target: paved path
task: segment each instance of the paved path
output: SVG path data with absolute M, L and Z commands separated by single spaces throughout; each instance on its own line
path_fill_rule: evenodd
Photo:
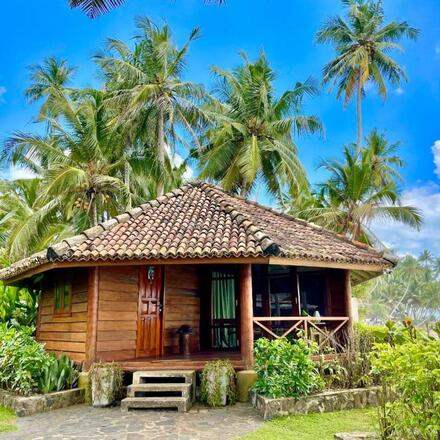
M 174 411 L 140 411 L 121 412 L 120 407 L 99 409 L 83 405 L 78 405 L 50 412 L 22 418 L 17 418 L 19 431 L 12 433 L 0 434 L 0 440 L 6 439 L 11 440 L 36 440 L 57 439 L 68 440 L 72 439 L 135 440 L 153 439 L 168 440 L 189 440 L 198 439 L 203 440 L 232 439 L 253 431 L 262 424 L 262 420 L 248 404 L 238 404 L 234 406 L 218 409 L 208 409 L 204 407 L 194 406 L 189 413 L 178 413 Z

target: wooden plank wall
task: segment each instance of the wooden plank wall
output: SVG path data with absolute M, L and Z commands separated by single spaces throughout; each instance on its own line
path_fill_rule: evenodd
M 328 291 L 326 308 L 328 309 L 327 314 L 330 316 L 339 316 L 341 317 L 348 316 L 347 313 L 345 299 L 345 270 L 335 269 L 327 269 L 327 281 Z M 329 324 L 330 327 L 336 327 L 340 323 Z
M 77 362 L 84 362 L 85 354 L 87 307 L 88 269 L 72 269 L 69 273 L 72 284 L 72 312 L 70 316 L 54 316 L 54 307 L 55 297 L 53 276 L 60 277 L 60 271 L 55 271 L 49 275 L 44 283 L 39 312 L 37 335 L 37 339 L 44 344 L 46 349 L 57 354 L 65 353 L 72 359 Z
M 186 324 L 191 326 L 193 330 L 191 338 L 191 352 L 198 352 L 200 349 L 200 305 L 201 283 L 201 266 L 193 266 L 187 265 L 183 266 L 175 265 L 165 266 L 165 298 L 163 340 L 164 350 L 164 354 L 175 354 L 179 353 L 179 337 L 176 333 L 180 326 Z
M 98 318 L 97 349 L 97 359 L 104 361 L 115 361 L 135 358 L 136 348 L 136 339 L 138 312 L 139 266 L 123 266 L 117 267 L 106 266 L 99 269 L 99 295 Z

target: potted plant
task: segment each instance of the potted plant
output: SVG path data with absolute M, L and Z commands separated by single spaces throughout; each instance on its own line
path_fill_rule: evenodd
M 89 372 L 90 395 L 92 404 L 95 407 L 104 407 L 112 405 L 120 394 L 122 386 L 123 376 L 123 372 L 121 366 L 116 363 L 94 363 Z
M 201 374 L 201 399 L 209 405 L 214 407 L 223 406 L 227 404 L 234 404 L 236 400 L 236 375 L 232 363 L 228 360 L 217 360 L 215 361 L 207 362 Z

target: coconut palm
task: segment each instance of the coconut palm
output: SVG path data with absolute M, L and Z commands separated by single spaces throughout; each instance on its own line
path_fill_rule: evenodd
M 126 0 L 69 0 L 69 3 L 72 8 L 78 7 L 86 13 L 89 17 L 94 18 L 102 14 L 107 12 L 112 9 L 118 7 L 123 4 Z M 205 0 L 210 2 L 220 4 L 224 3 L 224 0 Z
M 4 258 L 8 263 L 27 256 L 46 247 L 54 242 L 72 234 L 73 228 L 66 223 L 59 210 L 59 198 L 55 197 L 47 201 L 42 200 L 40 196 L 43 191 L 44 185 L 40 178 L 22 179 L 11 181 L 0 181 L 0 242 Z
M 310 79 L 302 83 L 297 82 L 292 90 L 288 90 L 277 97 L 273 85 L 276 76 L 262 52 L 255 62 L 250 62 L 243 53 L 243 64 L 231 72 L 216 67 L 212 68 L 218 79 L 218 87 L 213 91 L 218 99 L 212 99 L 205 110 L 212 124 L 204 133 L 204 146 L 194 153 L 200 160 L 201 171 L 200 178 L 219 182 L 225 189 L 248 196 L 260 179 L 270 193 L 280 195 L 282 188 L 286 186 L 301 188 L 308 187 L 306 175 L 298 157 L 294 137 L 307 133 L 319 132 L 322 128 L 321 123 L 316 116 L 305 116 L 302 112 L 304 99 L 317 93 L 314 83 Z
M 48 57 L 40 64 L 29 66 L 30 78 L 31 83 L 25 91 L 25 96 L 29 103 L 44 100 L 40 110 L 39 117 L 49 116 L 56 117 L 56 106 L 53 104 L 69 91 L 65 88 L 69 83 L 76 68 L 69 66 L 66 60 L 59 60 L 53 57 Z
M 77 101 L 63 100 L 58 103 L 65 125 L 52 118 L 45 118 L 45 122 L 50 125 L 50 132 L 46 136 L 18 133 L 9 139 L 7 146 L 10 162 L 35 169 L 39 167 L 44 184 L 44 190 L 41 196 L 42 201 L 62 197 L 62 206 L 65 217 L 69 219 L 79 212 L 84 215 L 84 226 L 97 223 L 99 219 L 116 212 L 120 206 L 124 206 L 124 199 L 128 193 L 120 177 L 123 165 L 120 148 L 119 133 L 109 125 L 107 116 L 101 108 L 105 93 L 94 90 L 87 90 L 81 94 Z M 37 164 L 31 167 L 31 163 Z
M 166 162 L 170 160 L 167 149 L 171 151 L 171 160 L 174 153 L 176 143 L 187 144 L 186 138 L 179 134 L 185 132 L 197 143 L 197 134 L 204 119 L 203 113 L 198 106 L 205 94 L 202 86 L 182 79 L 187 54 L 191 43 L 198 35 L 198 29 L 193 29 L 184 45 L 180 49 L 174 44 L 170 28 L 166 25 L 159 27 L 146 18 L 141 18 L 136 21 L 140 34 L 135 39 L 134 49 L 130 49 L 126 44 L 118 40 L 109 40 L 108 47 L 110 54 L 99 54 L 95 58 L 106 76 L 106 88 L 109 92 L 108 104 L 116 110 L 119 115 L 115 121 L 128 135 L 125 143 L 130 144 L 135 137 L 147 133 L 150 138 L 155 137 L 156 151 L 155 160 L 163 175 L 159 180 L 158 195 L 163 192 L 164 180 L 166 180 Z
M 384 100 L 387 95 L 386 81 L 397 88 L 403 79 L 407 79 L 404 69 L 390 56 L 390 52 L 404 49 L 397 43 L 404 38 L 415 40 L 418 35 L 418 30 L 412 27 L 405 21 L 392 21 L 387 23 L 381 0 L 342 0 L 342 4 L 347 8 L 347 15 L 345 19 L 339 16 L 330 19 L 317 34 L 317 42 L 322 43 L 330 43 L 335 46 L 336 57 L 323 68 L 323 82 L 337 86 L 337 94 L 338 100 L 343 94 L 346 106 L 354 95 L 356 95 L 357 121 L 357 147 L 359 152 L 361 147 L 362 137 L 362 98 L 365 93 L 365 85 L 369 81 L 376 85 L 380 95 Z
M 333 161 L 327 161 L 321 166 L 330 173 L 330 178 L 319 186 L 320 191 L 317 196 L 315 206 L 307 207 L 300 213 L 302 217 L 343 234 L 354 240 L 362 241 L 371 244 L 377 239 L 371 229 L 372 221 L 396 221 L 419 230 L 422 222 L 421 212 L 416 208 L 409 206 L 403 206 L 400 201 L 398 191 L 394 182 L 388 182 L 379 186 L 376 174 L 372 172 L 373 158 L 371 150 L 363 150 L 359 156 L 352 148 L 345 147 L 344 152 L 345 162 Z

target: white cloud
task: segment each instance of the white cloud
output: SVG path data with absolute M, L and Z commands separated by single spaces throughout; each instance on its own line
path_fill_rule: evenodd
M 2 86 L 0 86 L 0 103 L 4 103 L 5 101 L 3 97 L 6 93 L 7 91 L 6 87 Z
M 440 255 L 440 185 L 432 182 L 406 190 L 402 194 L 402 204 L 417 207 L 422 211 L 424 221 L 420 231 L 418 231 L 407 226 L 396 223 L 382 223 L 376 222 L 373 227 L 374 231 L 380 239 L 387 243 L 387 246 L 393 249 L 399 254 L 407 254 L 416 255 L 425 249 L 429 249 L 436 255 Z
M 440 177 L 440 140 L 436 140 L 433 145 L 432 144 L 431 150 L 433 154 L 434 162 L 435 166 L 435 170 L 434 171 L 437 176 Z
M 36 177 L 36 175 L 29 170 L 27 169 L 15 166 L 11 166 L 8 172 L 8 179 L 10 180 L 25 179 L 30 179 Z
M 179 154 L 175 153 L 173 157 L 173 164 L 177 167 L 181 166 L 184 161 L 184 160 Z M 193 176 L 193 171 L 191 167 L 187 165 L 185 171 L 183 175 L 183 178 L 186 180 L 191 180 Z

